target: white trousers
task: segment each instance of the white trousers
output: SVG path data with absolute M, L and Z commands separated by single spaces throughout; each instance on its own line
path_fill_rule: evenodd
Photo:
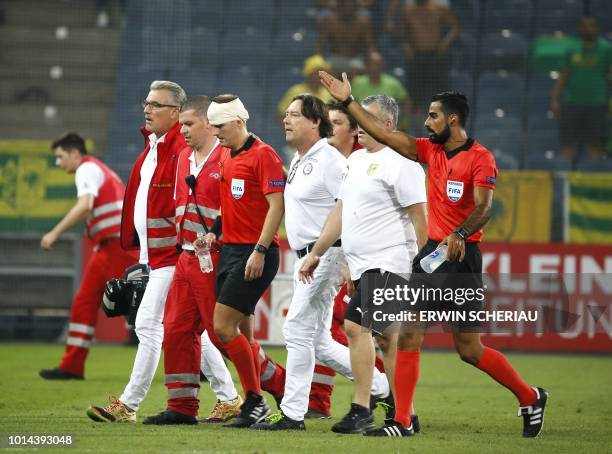
M 333 311 L 333 302 L 338 290 L 338 285 L 345 262 L 341 247 L 330 248 L 321 258 L 319 265 L 315 271 L 313 282 L 309 284 L 302 284 L 298 278 L 298 271 L 304 259 L 296 260 L 294 267 L 294 293 L 283 328 L 283 333 L 287 348 L 285 393 L 280 408 L 286 416 L 295 420 L 303 420 L 308 408 L 310 389 L 314 371 L 315 359 L 352 380 L 349 349 L 332 339 L 330 330 Z M 372 394 L 383 397 L 389 394 L 389 386 L 386 376 L 375 369 L 372 390 Z
M 163 321 L 164 311 L 167 295 L 170 288 L 175 267 L 169 266 L 150 271 L 149 280 L 138 311 L 135 323 L 135 331 L 139 339 L 139 343 L 132 371 L 129 382 L 119 400 L 136 412 L 149 389 L 157 369 L 161 353 L 163 338 Z M 219 351 L 212 343 L 205 332 L 202 337 L 202 356 L 205 356 L 209 374 L 204 372 L 219 400 L 230 400 L 238 396 L 232 382 L 231 385 L 233 390 L 229 387 L 228 378 L 231 383 L 231 375 L 225 364 Z
M 201 335 L 201 343 L 202 347 L 201 354 L 201 370 L 208 380 L 211 388 L 217 399 L 223 402 L 235 399 L 238 395 L 237 391 L 234 385 L 232 378 L 221 353 L 211 341 L 206 330 Z
M 175 268 L 175 266 L 169 266 L 149 271 L 149 280 L 139 307 L 135 323 L 135 329 L 139 342 L 130 380 L 119 400 L 133 410 L 138 410 L 139 406 L 149 389 L 159 363 L 163 338 L 163 320 L 165 304 Z

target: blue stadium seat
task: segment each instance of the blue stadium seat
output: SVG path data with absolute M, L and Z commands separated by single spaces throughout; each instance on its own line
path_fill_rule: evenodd
M 486 4 L 484 14 L 485 33 L 495 33 L 501 30 L 509 30 L 520 33 L 527 34 L 530 26 L 532 11 L 532 2 L 529 0 L 506 0 L 499 2 L 489 2 Z
M 284 28 L 301 28 L 314 29 L 316 25 L 316 17 L 317 13 L 316 6 L 312 0 L 293 0 L 291 1 L 281 1 L 279 6 L 278 17 L 279 25 Z
M 519 165 L 519 159 L 515 156 L 504 153 L 500 151 L 496 152 L 494 151 L 495 160 L 497 169 L 502 170 L 518 170 L 520 166 Z
M 168 77 L 183 87 L 188 96 L 193 95 L 200 95 L 215 96 L 218 92 L 216 72 L 216 67 L 211 70 L 205 69 L 194 69 L 176 70 L 171 70 Z
M 502 130 L 509 131 L 508 134 L 515 134 L 518 138 L 522 131 L 522 122 L 520 117 L 516 115 L 510 115 L 498 116 L 493 113 L 481 111 L 479 107 L 477 112 L 475 112 L 475 117 L 472 129 L 477 141 L 481 133 L 485 134 L 490 130 Z
M 246 108 L 252 116 L 261 116 L 264 112 L 266 100 L 265 91 L 262 86 L 255 78 L 251 69 L 247 67 L 229 68 L 222 73 L 218 81 L 218 89 L 220 93 L 232 93 L 238 95 L 244 103 Z
M 465 68 L 471 68 L 474 63 L 476 55 L 476 41 L 474 37 L 471 33 L 465 31 L 461 31 L 457 39 L 451 44 L 451 48 L 449 53 L 450 61 L 450 68 L 458 70 L 465 70 Z
M 212 71 L 216 71 L 219 59 L 220 39 L 220 32 L 212 28 L 203 26 L 198 26 L 192 29 L 191 34 L 192 43 L 191 50 L 191 66 L 206 68 Z
M 532 170 L 562 171 L 571 171 L 571 163 L 568 161 L 558 156 L 547 157 L 538 155 L 536 156 L 530 156 L 528 155 L 525 161 L 525 168 Z
M 315 30 L 303 28 L 281 28 L 273 41 L 272 50 L 272 60 L 276 67 L 291 65 L 302 65 L 305 59 L 314 54 L 317 36 Z
M 475 29 L 478 23 L 480 11 L 480 4 L 479 0 L 450 0 L 450 8 L 452 12 L 456 17 L 460 23 L 462 29 Z
M 561 32 L 565 34 L 575 34 L 577 31 L 578 23 L 583 13 L 583 2 L 580 0 L 538 0 L 536 10 L 536 34 L 553 34 L 557 32 Z
M 544 112 L 532 111 L 528 111 L 528 119 L 527 123 L 529 131 L 535 132 L 544 131 L 548 131 L 558 134 L 558 119 L 554 118 L 551 111 Z
M 478 100 L 478 107 L 479 113 L 483 111 L 488 115 L 494 114 L 498 116 L 503 116 L 509 114 L 517 115 L 521 113 L 523 105 L 524 83 L 523 78 L 517 74 L 502 72 L 485 72 L 479 77 L 477 90 Z M 503 110 L 500 114 L 499 109 Z
M 497 156 L 498 153 L 516 158 L 521 154 L 522 149 L 523 135 L 520 130 L 516 130 L 507 128 L 503 129 L 494 129 L 492 128 L 479 131 L 477 137 L 478 141 Z
M 580 171 L 589 172 L 612 172 L 612 159 L 585 159 L 578 160 L 576 170 Z
M 555 81 L 550 78 L 535 78 L 530 81 L 528 92 L 528 110 L 529 114 L 545 114 L 549 112 L 551 108 L 551 94 Z
M 221 48 L 224 59 L 222 63 L 227 67 L 232 66 L 247 65 L 261 69 L 267 67 L 270 53 L 271 35 L 271 30 L 267 28 L 257 28 L 250 26 L 246 28 L 231 29 L 231 32 L 225 34 Z
M 277 69 L 271 69 L 271 72 L 268 77 L 266 90 L 267 96 L 271 103 L 275 108 L 278 103 L 287 90 L 292 86 L 300 83 L 304 80 L 302 75 L 302 71 L 301 67 L 295 66 L 289 66 L 287 67 L 280 67 Z
M 521 34 L 504 31 L 503 33 L 490 33 L 486 35 L 483 40 L 482 55 L 482 67 L 489 70 L 504 69 L 511 71 L 520 71 L 525 62 L 528 50 L 528 46 L 526 38 Z
M 225 10 L 227 2 L 226 0 L 210 0 L 202 1 L 196 0 L 191 3 L 193 4 L 192 9 L 194 20 L 194 26 L 203 26 L 219 32 L 223 31 L 223 20 L 226 15 Z
M 255 1 L 233 0 L 224 0 L 225 15 L 224 22 L 225 29 L 231 33 L 236 29 L 255 26 L 266 29 L 271 33 L 276 26 L 276 9 L 275 0 L 259 0 Z M 243 43 L 250 43 L 250 41 L 246 41 Z
M 467 96 L 469 103 L 472 99 L 473 89 L 473 79 L 472 75 L 468 72 L 463 72 L 452 70 L 449 75 L 451 87 L 449 88 L 452 90 L 458 91 L 462 93 Z
M 526 150 L 529 155 L 537 156 L 552 152 L 554 154 L 558 154 L 560 150 L 559 137 L 557 130 L 546 129 L 536 130 L 532 129 L 528 131 L 526 141 Z

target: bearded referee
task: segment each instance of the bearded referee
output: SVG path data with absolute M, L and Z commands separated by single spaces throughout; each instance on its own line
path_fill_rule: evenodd
M 399 131 L 393 131 L 385 128 L 353 99 L 347 74 L 343 72 L 341 81 L 324 71 L 319 71 L 320 80 L 334 98 L 343 103 L 361 127 L 376 140 L 385 144 L 406 158 L 428 165 L 428 242 L 413 261 L 413 273 L 424 273 L 417 263 L 441 244 L 448 245 L 447 262 L 439 268 L 449 274 L 463 273 L 474 281 L 481 281 L 482 259 L 478 245 L 483 235 L 482 229 L 490 217 L 497 170 L 492 153 L 472 138 L 467 137 L 465 126 L 470 109 L 465 95 L 455 92 L 445 92 L 433 96 L 425 124 L 430 138 L 416 138 Z M 503 354 L 481 343 L 480 332 L 453 332 L 455 347 L 462 360 L 485 372 L 515 395 L 520 405 L 518 415 L 523 417 L 523 437 L 536 437 L 541 432 L 548 393 L 542 388 L 529 386 L 512 366 Z M 409 435 L 410 417 L 409 412 L 418 379 L 421 347 L 425 332 L 402 332 L 399 337 L 395 374 L 396 414 L 394 421 L 365 435 L 384 436 L 396 436 Z

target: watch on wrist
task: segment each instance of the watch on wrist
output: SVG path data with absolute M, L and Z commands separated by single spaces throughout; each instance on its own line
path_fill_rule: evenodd
M 463 227 L 459 227 L 452 232 L 454 233 L 461 237 L 465 242 L 469 236 L 468 232 Z
M 344 108 L 348 108 L 349 105 L 355 100 L 353 96 L 354 95 L 350 95 L 347 99 L 341 102 L 341 104 Z
M 268 250 L 268 248 L 258 243 L 258 244 L 255 245 L 254 250 L 254 251 L 265 255 Z

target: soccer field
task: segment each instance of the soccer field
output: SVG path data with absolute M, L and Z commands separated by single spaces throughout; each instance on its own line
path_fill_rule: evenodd
M 4 443 L 8 434 L 71 434 L 76 441 L 70 452 L 320 452 L 488 452 L 612 452 L 612 389 L 610 385 L 612 362 L 609 357 L 509 354 L 509 358 L 528 381 L 548 389 L 550 397 L 543 433 L 536 439 L 521 438 L 522 420 L 516 416 L 517 406 L 514 396 L 476 369 L 462 363 L 454 353 L 425 351 L 422 355 L 421 377 L 414 402 L 423 427 L 421 433 L 409 439 L 374 439 L 356 435 L 337 435 L 330 431 L 330 426 L 348 410 L 353 385 L 342 377 L 337 379 L 333 397 L 332 420 L 307 421 L 307 431 L 302 433 L 265 433 L 248 430 L 225 429 L 218 425 L 201 425 L 189 427 L 153 427 L 140 424 L 144 416 L 155 414 L 165 408 L 166 395 L 161 364 L 151 390 L 140 408 L 138 425 L 120 425 L 93 423 L 83 411 L 91 404 L 105 404 L 108 395 L 120 395 L 128 379 L 135 351 L 134 347 L 95 346 L 90 354 L 85 382 L 47 382 L 37 376 L 39 368 L 55 366 L 63 347 L 34 344 L 0 344 L 2 396 L 0 407 L 0 425 Z M 201 412 L 208 413 L 214 400 L 207 383 L 202 383 Z M 284 363 L 284 350 L 267 349 L 273 358 Z M 378 409 L 377 422 L 382 422 L 382 412 Z M 271 406 L 275 401 L 268 395 Z

